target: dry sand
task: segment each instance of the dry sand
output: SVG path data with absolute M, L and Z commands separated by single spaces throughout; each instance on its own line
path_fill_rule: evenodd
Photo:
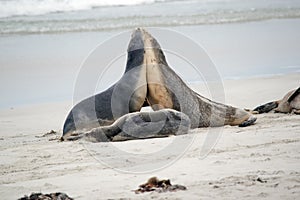
M 0 173 L 0 189 L 1 199 L 15 199 L 31 192 L 64 192 L 76 199 L 172 199 L 232 199 L 236 198 L 251 199 L 300 199 L 300 115 L 266 113 L 258 116 L 256 125 L 244 128 L 225 126 L 214 149 L 206 157 L 201 159 L 200 155 L 203 144 L 211 129 L 194 129 L 189 136 L 176 136 L 184 141 L 193 137 L 194 141 L 181 158 L 166 167 L 152 172 L 138 174 L 117 171 L 96 160 L 87 149 L 92 147 L 97 149 L 99 158 L 107 158 L 113 166 L 123 169 L 128 163 L 119 161 L 119 156 L 108 151 L 111 144 L 103 143 L 84 145 L 80 142 L 60 142 L 51 139 L 56 138 L 60 134 L 38 137 L 52 129 L 60 131 L 65 117 L 72 104 L 68 103 L 56 103 L 14 108 L 0 111 L 0 158 L 1 162 Z M 226 103 L 243 108 L 252 108 L 257 105 L 280 98 L 288 91 L 298 87 L 300 74 L 248 79 L 246 80 L 232 80 L 224 81 L 226 99 Z M 171 179 L 172 183 L 185 185 L 189 190 L 180 192 L 136 194 L 131 190 L 137 189 L 138 185 L 145 182 L 151 176 Z M 155 139 L 114 143 L 114 147 L 131 152 L 135 152 L 146 157 L 145 153 L 154 152 L 165 147 L 173 141 L 175 137 Z M 127 159 L 138 171 L 150 166 L 162 167 L 165 162 L 177 158 L 177 154 L 163 155 L 156 153 L 155 159 L 148 163 L 146 159 L 142 164 Z M 202 93 L 200 85 L 197 90 Z

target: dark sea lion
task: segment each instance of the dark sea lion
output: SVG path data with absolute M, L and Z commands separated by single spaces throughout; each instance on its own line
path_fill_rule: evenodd
M 95 142 L 99 142 L 120 141 L 138 139 L 165 137 L 172 135 L 176 135 L 187 134 L 190 128 L 190 120 L 188 116 L 181 112 L 175 110 L 169 109 L 164 109 L 152 112 L 135 112 L 127 114 L 123 116 L 118 119 L 111 125 L 98 127 L 86 132 L 78 133 L 74 136 L 69 136 L 66 140 L 77 140 L 82 138 L 88 141 Z
M 263 113 L 267 113 L 271 111 L 283 113 L 291 113 L 300 114 L 300 87 L 297 89 L 293 90 L 289 92 L 280 100 L 275 101 L 267 103 L 257 107 L 253 110 L 254 112 Z
M 103 92 L 83 100 L 73 107 L 66 119 L 63 128 L 63 138 L 67 137 L 74 132 L 79 131 L 88 131 L 95 127 L 110 125 L 118 118 L 128 113 L 139 111 L 144 104 L 147 91 L 146 74 L 146 68 L 143 64 L 142 66 L 143 58 L 138 55 L 143 54 L 143 44 L 143 42 L 138 34 L 140 32 L 136 32 L 134 36 L 131 40 L 128 47 L 128 55 L 125 73 L 118 82 Z M 112 102 L 115 102 L 114 107 L 112 107 Z
M 124 136 L 123 131 L 115 130 L 117 124 L 123 126 L 120 121 L 125 120 L 139 116 L 139 114 L 128 114 L 128 113 L 140 111 L 143 105 L 150 105 L 154 111 L 162 109 L 167 109 L 162 112 L 167 116 L 171 116 L 178 115 L 178 111 L 188 116 L 190 120 L 190 128 L 214 126 L 232 125 L 247 126 L 253 124 L 257 119 L 244 110 L 212 101 L 198 94 L 188 87 L 183 81 L 168 65 L 163 52 L 155 38 L 143 29 L 138 28 L 133 33 L 128 49 L 128 55 L 126 69 L 124 74 L 118 82 L 105 91 L 82 101 L 73 108 L 66 119 L 63 130 L 63 139 L 66 139 L 74 133 L 86 133 L 89 138 L 94 137 L 96 141 L 103 141 L 101 134 L 105 129 L 105 137 L 112 141 L 119 136 L 124 139 L 158 137 L 161 135 L 166 135 L 166 129 L 162 128 L 161 132 L 154 133 L 149 129 L 149 133 L 144 133 L 138 138 L 135 134 L 135 130 L 128 130 Z M 176 120 L 167 124 L 170 134 L 175 132 L 169 124 L 179 124 Z M 151 112 L 146 114 L 142 113 L 142 117 L 148 115 L 151 119 L 155 119 L 156 112 Z M 120 118 L 121 120 L 110 126 L 113 122 Z M 153 123 L 146 120 L 141 124 Z M 109 133 L 112 129 L 113 134 Z M 153 128 L 156 126 L 148 126 Z M 168 109 L 174 109 L 174 111 Z

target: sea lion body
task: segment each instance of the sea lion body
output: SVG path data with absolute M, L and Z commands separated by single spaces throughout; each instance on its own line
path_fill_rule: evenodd
M 136 139 L 140 138 L 159 137 L 162 135 L 167 135 L 168 130 L 172 135 L 178 123 L 174 118 L 170 117 L 175 122 L 169 122 L 161 130 L 157 132 L 154 125 L 149 127 L 146 132 L 142 133 L 140 137 L 137 137 L 134 126 L 124 134 L 115 128 L 123 125 L 122 120 L 134 120 L 139 114 L 127 114 L 130 113 L 140 111 L 143 105 L 150 105 L 154 111 L 165 109 L 163 113 L 168 116 L 175 116 L 174 113 L 182 112 L 182 116 L 188 116 L 191 128 L 230 125 L 248 126 L 254 123 L 256 118 L 246 111 L 230 106 L 215 102 L 201 96 L 188 87 L 184 82 L 169 66 L 166 60 L 163 52 L 155 38 L 143 29 L 138 28 L 133 32 L 128 49 L 128 55 L 125 73 L 117 83 L 105 91 L 84 100 L 75 106 L 69 114 L 65 122 L 63 132 L 63 139 L 67 139 L 75 132 L 85 132 L 88 137 L 94 137 L 96 141 L 104 141 L 96 137 L 102 138 L 100 132 L 104 132 L 106 137 L 113 141 L 110 131 L 126 139 L 134 138 Z M 162 113 L 151 112 L 147 114 L 140 114 L 145 117 L 147 115 L 151 118 Z M 154 123 L 150 121 L 144 121 L 141 126 L 146 126 L 147 123 Z M 88 132 L 92 129 L 98 133 Z M 116 126 L 113 124 L 117 119 Z M 124 126 L 128 128 L 131 126 Z M 173 109 L 173 111 L 167 109 Z M 112 126 L 106 126 L 112 124 Z
M 279 100 L 267 103 L 257 107 L 253 110 L 259 113 L 267 113 L 271 111 L 282 113 L 291 113 L 300 114 L 300 86 L 299 88 L 288 92 L 281 100 Z
M 292 110 L 295 110 L 293 111 L 299 113 L 300 109 L 300 95 L 298 95 L 290 102 L 290 106 Z
M 147 91 L 146 74 L 146 67 L 142 63 L 142 59 L 138 56 L 143 49 L 136 48 L 137 46 L 141 46 L 142 41 L 140 40 L 141 36 L 132 38 L 128 48 L 128 58 L 124 75 L 121 78 L 118 82 L 103 92 L 100 93 L 83 100 L 73 107 L 66 119 L 63 128 L 63 138 L 75 132 L 89 131 L 90 129 L 112 124 L 118 118 L 128 113 L 139 111 L 144 104 Z
M 123 141 L 125 140 L 140 139 L 163 137 L 174 135 L 187 134 L 190 127 L 190 120 L 188 116 L 181 112 L 176 111 L 171 109 L 163 109 L 158 111 L 144 112 L 135 112 L 127 114 L 121 117 L 112 124 L 108 126 L 103 126 L 93 129 L 89 131 L 80 133 L 75 136 L 71 136 L 66 139 L 69 140 L 75 140 L 83 138 L 88 141 L 95 142 Z
M 198 94 L 188 87 L 184 82 L 169 66 L 158 42 L 145 30 L 141 29 L 145 51 L 144 56 L 144 64 L 147 65 L 147 85 L 148 83 L 147 101 L 154 111 L 163 108 L 171 108 L 184 113 L 191 118 L 191 128 L 214 126 L 233 125 L 243 125 L 243 123 L 249 120 L 253 122 L 257 119 L 244 110 L 212 101 Z
M 288 113 L 294 112 L 298 114 L 300 110 L 300 86 L 297 90 L 293 90 L 287 93 L 283 98 L 283 99 L 278 101 L 278 107 L 275 109 L 274 110 L 275 112 Z

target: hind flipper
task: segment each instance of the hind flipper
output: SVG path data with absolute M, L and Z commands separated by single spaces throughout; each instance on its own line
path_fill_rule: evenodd
M 270 112 L 272 110 L 278 107 L 278 102 L 274 101 L 275 102 L 270 102 L 257 107 L 252 111 L 255 111 L 259 113 L 259 114 L 264 113 Z
M 252 115 L 252 116 L 249 117 L 249 119 L 240 124 L 239 127 L 244 127 L 249 126 L 254 124 L 257 119 L 256 117 Z
M 82 133 L 74 133 L 70 134 L 70 133 L 66 135 L 61 137 L 60 140 L 63 141 L 75 141 L 83 138 L 84 137 L 84 133 L 80 132 Z

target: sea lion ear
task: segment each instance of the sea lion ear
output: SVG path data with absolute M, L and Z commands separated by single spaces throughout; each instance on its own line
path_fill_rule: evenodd
M 296 90 L 295 91 L 290 97 L 289 96 L 288 102 L 289 104 L 292 100 L 293 101 L 294 98 L 300 94 L 300 87 Z

